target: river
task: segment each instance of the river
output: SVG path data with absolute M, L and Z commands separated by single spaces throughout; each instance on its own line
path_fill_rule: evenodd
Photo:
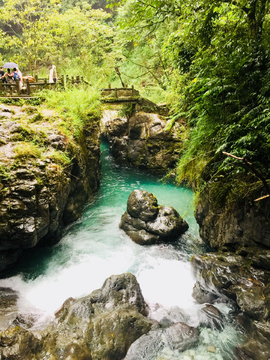
M 172 183 L 163 184 L 158 176 L 134 169 L 124 168 L 115 164 L 106 143 L 102 143 L 102 178 L 101 187 L 94 202 L 87 205 L 82 217 L 78 221 L 67 228 L 64 236 L 58 244 L 50 248 L 34 249 L 20 261 L 8 278 L 0 280 L 0 286 L 4 287 L 8 286 L 19 292 L 21 312 L 34 311 L 41 315 L 35 326 L 39 327 L 46 322 L 68 297 L 82 297 L 101 287 L 105 279 L 111 275 L 131 272 L 136 276 L 140 284 L 144 297 L 150 308 L 150 316 L 158 321 L 167 316 L 174 321 L 184 320 L 191 326 L 201 326 L 200 340 L 196 348 L 180 353 L 166 348 L 157 354 L 153 353 L 151 359 L 174 360 L 212 360 L 233 359 L 232 352 L 241 335 L 230 319 L 229 306 L 223 303 L 214 304 L 225 316 L 224 329 L 216 330 L 202 326 L 201 305 L 196 303 L 192 296 L 192 291 L 195 281 L 189 261 L 192 254 L 203 252 L 207 249 L 199 238 L 197 225 L 193 215 L 193 192 L 187 188 L 177 187 Z M 120 218 L 126 209 L 128 196 L 135 189 L 147 190 L 156 196 L 159 204 L 173 206 L 189 224 L 189 230 L 173 245 L 159 245 L 144 247 L 134 243 L 119 227 Z

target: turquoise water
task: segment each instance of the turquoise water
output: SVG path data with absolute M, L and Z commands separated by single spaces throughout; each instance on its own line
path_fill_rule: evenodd
M 111 275 L 132 272 L 138 279 L 144 296 L 150 308 L 150 317 L 159 320 L 174 308 L 174 313 L 184 313 L 187 323 L 197 327 L 200 323 L 200 310 L 202 305 L 196 304 L 192 297 L 192 289 L 195 282 L 189 260 L 191 255 L 206 250 L 198 235 L 198 228 L 193 215 L 193 194 L 191 190 L 170 184 L 164 185 L 157 176 L 138 170 L 123 168 L 115 164 L 109 153 L 108 145 L 102 144 L 102 181 L 100 190 L 95 200 L 86 207 L 82 217 L 67 229 L 63 238 L 55 247 L 43 249 L 34 249 L 19 262 L 11 277 L 0 281 L 0 286 L 9 286 L 19 291 L 21 298 L 21 306 L 25 309 L 35 308 L 43 314 L 41 321 L 44 321 L 56 311 L 68 297 L 79 297 L 89 294 L 94 290 L 101 287 L 105 279 Z M 126 209 L 128 195 L 135 189 L 141 189 L 153 193 L 157 198 L 159 204 L 173 206 L 189 224 L 190 228 L 175 244 L 149 246 L 145 247 L 135 244 L 119 227 L 120 218 Z M 206 360 L 213 359 L 217 360 L 231 358 L 231 350 L 237 339 L 237 333 L 233 326 L 229 323 L 222 332 L 205 329 L 201 332 L 201 339 L 198 347 L 181 354 L 165 349 L 163 354 L 153 354 L 153 359 L 189 359 Z M 220 310 L 227 316 L 229 308 L 222 304 L 218 304 Z M 213 345 L 217 349 L 215 354 L 210 353 L 206 350 L 208 345 Z

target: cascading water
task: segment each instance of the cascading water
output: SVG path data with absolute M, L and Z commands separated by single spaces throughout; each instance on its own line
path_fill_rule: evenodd
M 193 195 L 191 191 L 185 188 L 176 187 L 172 184 L 163 185 L 156 176 L 140 171 L 117 166 L 109 154 L 108 145 L 102 144 L 102 171 L 103 175 L 101 188 L 95 201 L 87 206 L 81 219 L 69 227 L 60 243 L 51 248 L 33 249 L 30 254 L 23 258 L 14 270 L 14 276 L 0 280 L 0 286 L 13 288 L 19 292 L 22 311 L 40 311 L 43 315 L 35 326 L 41 326 L 62 304 L 69 297 L 82 297 L 101 287 L 105 279 L 111 275 L 131 272 L 136 276 L 140 284 L 144 297 L 150 308 L 150 316 L 159 321 L 164 318 L 174 322 L 183 321 L 192 326 L 200 326 L 202 305 L 196 303 L 191 296 L 195 280 L 193 276 L 189 260 L 191 255 L 205 250 L 199 238 L 197 225 L 194 218 L 192 205 Z M 157 197 L 159 204 L 173 206 L 189 224 L 189 231 L 182 236 L 176 244 L 158 245 L 145 247 L 134 243 L 118 226 L 122 215 L 126 209 L 128 196 L 135 189 L 147 190 Z M 198 346 L 180 353 L 166 347 L 158 352 L 150 348 L 147 359 L 156 360 L 172 360 L 179 359 L 188 360 L 233 359 L 232 350 L 239 339 L 240 335 L 230 321 L 225 319 L 225 327 L 221 330 L 214 330 L 206 327 L 201 329 Z M 216 306 L 224 315 L 228 319 L 229 307 L 219 302 Z

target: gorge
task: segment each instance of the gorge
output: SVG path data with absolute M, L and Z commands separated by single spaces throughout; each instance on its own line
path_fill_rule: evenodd
M 51 247 L 35 247 L 24 252 L 15 267 L 7 272 L 0 281 L 2 302 L 1 315 L 2 358 L 7 359 L 18 351 L 24 359 L 53 359 L 100 359 L 101 355 L 108 359 L 192 359 L 197 357 L 204 359 L 252 359 L 257 353 L 259 359 L 268 359 L 267 318 L 269 302 L 267 261 L 268 257 L 267 250 L 253 255 L 252 264 L 248 264 L 244 249 L 240 254 L 217 253 L 200 239 L 198 226 L 193 215 L 194 208 L 192 191 L 183 187 L 175 187 L 173 180 L 163 184 L 160 180 L 162 176 L 151 173 L 145 169 L 132 168 L 115 161 L 110 153 L 109 144 L 102 142 L 102 172 L 101 187 L 76 221 L 64 229 L 63 236 L 59 243 Z M 143 246 L 134 243 L 119 227 L 121 217 L 126 208 L 128 198 L 131 192 L 138 189 L 154 193 L 160 203 L 174 207 L 189 224 L 189 230 L 174 243 Z M 144 309 L 139 316 L 130 297 L 125 297 L 127 313 L 110 298 L 115 289 L 121 292 L 128 285 L 104 285 L 111 283 L 111 275 L 116 276 L 112 283 L 122 284 L 124 278 L 129 280 L 137 290 L 130 289 L 128 293 L 138 292 L 137 286 L 127 273 L 135 274 L 145 302 Z M 78 319 L 73 318 L 74 305 L 78 312 L 84 314 L 85 299 L 89 299 L 90 304 L 100 304 L 98 312 L 94 310 Z M 111 342 L 116 334 L 108 331 L 107 325 L 115 311 L 120 320 L 118 338 Z M 125 328 L 138 316 L 134 332 L 130 331 L 130 337 L 124 338 Z M 99 329 L 95 336 L 97 342 L 94 346 L 91 324 L 98 324 Z M 86 339 L 80 335 L 76 322 L 81 325 L 85 322 Z M 30 342 L 34 345 L 26 350 L 24 345 Z M 99 342 L 104 344 L 98 351 Z M 106 287 L 107 295 L 102 295 Z M 105 308 L 112 309 L 107 314 Z M 20 350 L 15 347 L 20 344 Z

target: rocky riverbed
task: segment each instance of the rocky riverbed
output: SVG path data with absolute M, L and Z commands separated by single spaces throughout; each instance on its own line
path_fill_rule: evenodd
M 10 106 L 1 104 L 0 117 L 0 251 L 2 271 L 13 264 L 24 251 L 31 247 L 54 244 L 61 238 L 64 226 L 79 218 L 85 203 L 93 198 L 99 186 L 100 176 L 99 120 L 88 122 L 76 139 L 68 134 L 60 117 L 53 111 L 30 106 Z M 1 288 L 2 312 L 10 329 L 1 333 L 0 354 L 4 360 L 18 355 L 24 359 L 90 359 L 130 359 L 145 358 L 142 344 L 151 343 L 177 348 L 180 352 L 196 344 L 199 332 L 182 321 L 172 323 L 169 318 L 158 322 L 147 318 L 147 308 L 135 278 L 130 273 L 108 278 L 101 289 L 81 299 L 68 299 L 57 313 L 54 321 L 43 330 L 29 330 L 37 320 L 35 313 L 25 316 L 19 312 L 17 305 L 18 293 L 8 288 Z M 270 330 L 269 321 L 270 299 L 269 200 L 256 203 L 257 193 L 228 207 L 224 204 L 217 209 L 208 188 L 199 198 L 196 213 L 202 239 L 212 246 L 213 252 L 195 255 L 190 259 L 198 282 L 194 286 L 193 296 L 198 303 L 205 304 L 203 312 L 209 327 L 222 328 L 222 316 L 214 305 L 220 301 L 229 303 L 233 311 L 231 315 L 246 335 L 246 339 L 236 350 L 235 355 L 237 359 L 269 360 Z M 117 116 L 106 121 L 104 133 L 108 137 L 112 151 L 118 162 L 144 168 L 154 172 L 163 173 L 174 166 L 182 151 L 181 126 L 176 128 L 177 133 L 166 131 L 166 120 L 156 114 L 138 113 L 127 119 Z M 151 222 L 159 218 L 157 209 L 163 208 L 154 202 L 144 209 L 128 205 L 135 217 L 126 227 L 129 232 L 131 224 L 136 230 L 143 230 L 142 221 L 148 224 L 149 218 L 141 220 L 136 211 L 148 214 Z M 178 216 L 171 210 L 172 223 Z M 162 221 L 153 230 L 158 230 L 160 224 L 164 225 Z

